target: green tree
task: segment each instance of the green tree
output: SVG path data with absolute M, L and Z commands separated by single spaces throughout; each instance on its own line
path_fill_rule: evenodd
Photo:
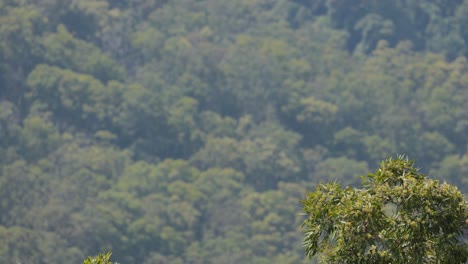
M 105 254 L 102 254 L 102 253 L 97 256 L 93 258 L 89 257 L 85 260 L 84 259 L 84 264 L 112 264 L 112 262 L 110 260 L 111 254 L 113 253 L 109 252 Z
M 26 74 L 40 61 L 41 50 L 38 36 L 44 32 L 47 22 L 39 13 L 36 9 L 30 6 L 17 7 L 9 6 L 3 7 L 0 3 L 0 86 L 3 86 L 0 90 L 0 97 L 6 98 L 13 103 L 19 103 L 24 95 L 25 89 L 24 83 Z
M 58 25 L 56 32 L 47 35 L 42 42 L 44 53 L 44 58 L 48 64 L 49 64 L 77 72 L 77 73 L 88 74 L 103 82 L 106 82 L 110 80 L 122 80 L 125 75 L 123 68 L 119 65 L 107 54 L 91 43 L 75 38 L 73 34 L 63 25 Z
M 413 167 L 413 162 L 401 156 L 384 161 L 376 172 L 363 178 L 363 189 L 355 189 L 348 187 L 343 189 L 336 183 L 321 184 L 302 201 L 307 218 L 303 224 L 307 229 L 304 243 L 306 255 L 310 257 L 318 254 L 323 261 L 329 263 L 465 263 L 468 259 L 468 250 L 462 237 L 468 229 L 468 204 L 456 187 L 427 178 Z
M 106 88 L 100 81 L 89 75 L 82 74 L 52 66 L 41 64 L 36 67 L 29 75 L 27 79 L 27 83 L 31 90 L 26 96 L 35 104 L 36 109 L 43 109 L 52 112 L 55 118 L 58 119 L 59 126 L 64 126 L 69 121 L 74 120 L 75 125 L 83 127 L 92 127 L 96 122 L 96 116 L 94 108 L 96 96 L 101 94 Z

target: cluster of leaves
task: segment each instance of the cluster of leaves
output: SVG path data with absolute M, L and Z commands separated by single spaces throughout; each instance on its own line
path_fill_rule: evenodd
M 407 153 L 435 177 L 457 185 L 464 193 L 468 193 L 468 138 L 468 76 L 466 19 L 468 0 L 432 1 L 257 0 L 253 1 L 193 0 L 72 0 L 0 0 L 0 242 L 0 263 L 79 263 L 87 256 L 112 249 L 116 261 L 124 263 L 299 263 L 304 260 L 301 245 L 302 235 L 298 227 L 303 220 L 298 201 L 306 190 L 325 180 L 337 180 L 345 184 L 356 184 L 359 180 L 355 175 L 365 174 L 372 164 L 396 153 Z
M 336 183 L 322 184 L 302 202 L 304 206 L 304 212 L 308 217 L 303 224 L 307 229 L 305 243 L 306 253 L 309 257 L 320 253 L 321 258 L 328 263 L 465 263 L 468 259 L 468 247 L 462 237 L 468 230 L 468 204 L 455 186 L 429 179 L 419 173 L 413 166 L 413 162 L 401 158 L 386 160 L 376 172 L 363 179 L 363 189 L 354 189 L 350 187 L 342 189 Z
M 84 264 L 112 264 L 112 261 L 111 263 L 110 258 L 112 254 L 109 252 L 104 254 L 101 253 L 97 256 L 93 258 L 89 257 L 88 258 L 84 260 Z

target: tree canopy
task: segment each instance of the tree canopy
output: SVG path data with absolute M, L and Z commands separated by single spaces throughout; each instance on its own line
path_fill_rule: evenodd
M 100 253 L 98 256 L 94 257 L 88 257 L 88 258 L 84 260 L 84 264 L 112 264 L 110 261 L 111 253 L 109 252 L 104 254 Z
M 343 189 L 336 183 L 321 184 L 302 201 L 307 218 L 303 225 L 307 228 L 304 246 L 308 257 L 318 254 L 323 262 L 330 263 L 465 263 L 468 259 L 468 248 L 466 238 L 468 230 L 468 204 L 458 189 L 454 186 L 427 178 L 414 168 L 413 162 L 401 157 L 384 161 L 374 174 L 370 174 L 363 178 L 363 189 L 348 188 Z

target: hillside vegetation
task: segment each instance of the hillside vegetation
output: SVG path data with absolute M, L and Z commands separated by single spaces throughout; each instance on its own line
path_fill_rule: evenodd
M 112 259 L 120 263 L 217 263 L 293 264 L 309 262 L 304 255 L 300 199 L 319 182 L 336 181 L 346 185 L 359 184 L 359 176 L 374 170 L 383 158 L 405 153 L 431 177 L 457 186 L 464 194 L 468 193 L 468 0 L 237 0 L 40 0 L 0 0 L 0 264 L 21 263 L 35 264 L 82 263 L 85 257 L 112 250 Z

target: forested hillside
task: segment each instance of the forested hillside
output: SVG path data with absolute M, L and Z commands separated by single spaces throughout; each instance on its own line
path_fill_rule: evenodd
M 372 171 L 383 158 L 398 154 L 406 154 L 431 177 L 456 185 L 464 194 L 468 193 L 468 0 L 149 0 L 0 0 L 0 264 L 21 263 L 36 264 L 81 263 L 86 256 L 112 249 L 112 259 L 122 264 L 179 263 L 256 263 L 309 263 L 304 256 L 300 199 L 319 182 L 336 180 L 345 185 L 359 183 L 359 176 Z

